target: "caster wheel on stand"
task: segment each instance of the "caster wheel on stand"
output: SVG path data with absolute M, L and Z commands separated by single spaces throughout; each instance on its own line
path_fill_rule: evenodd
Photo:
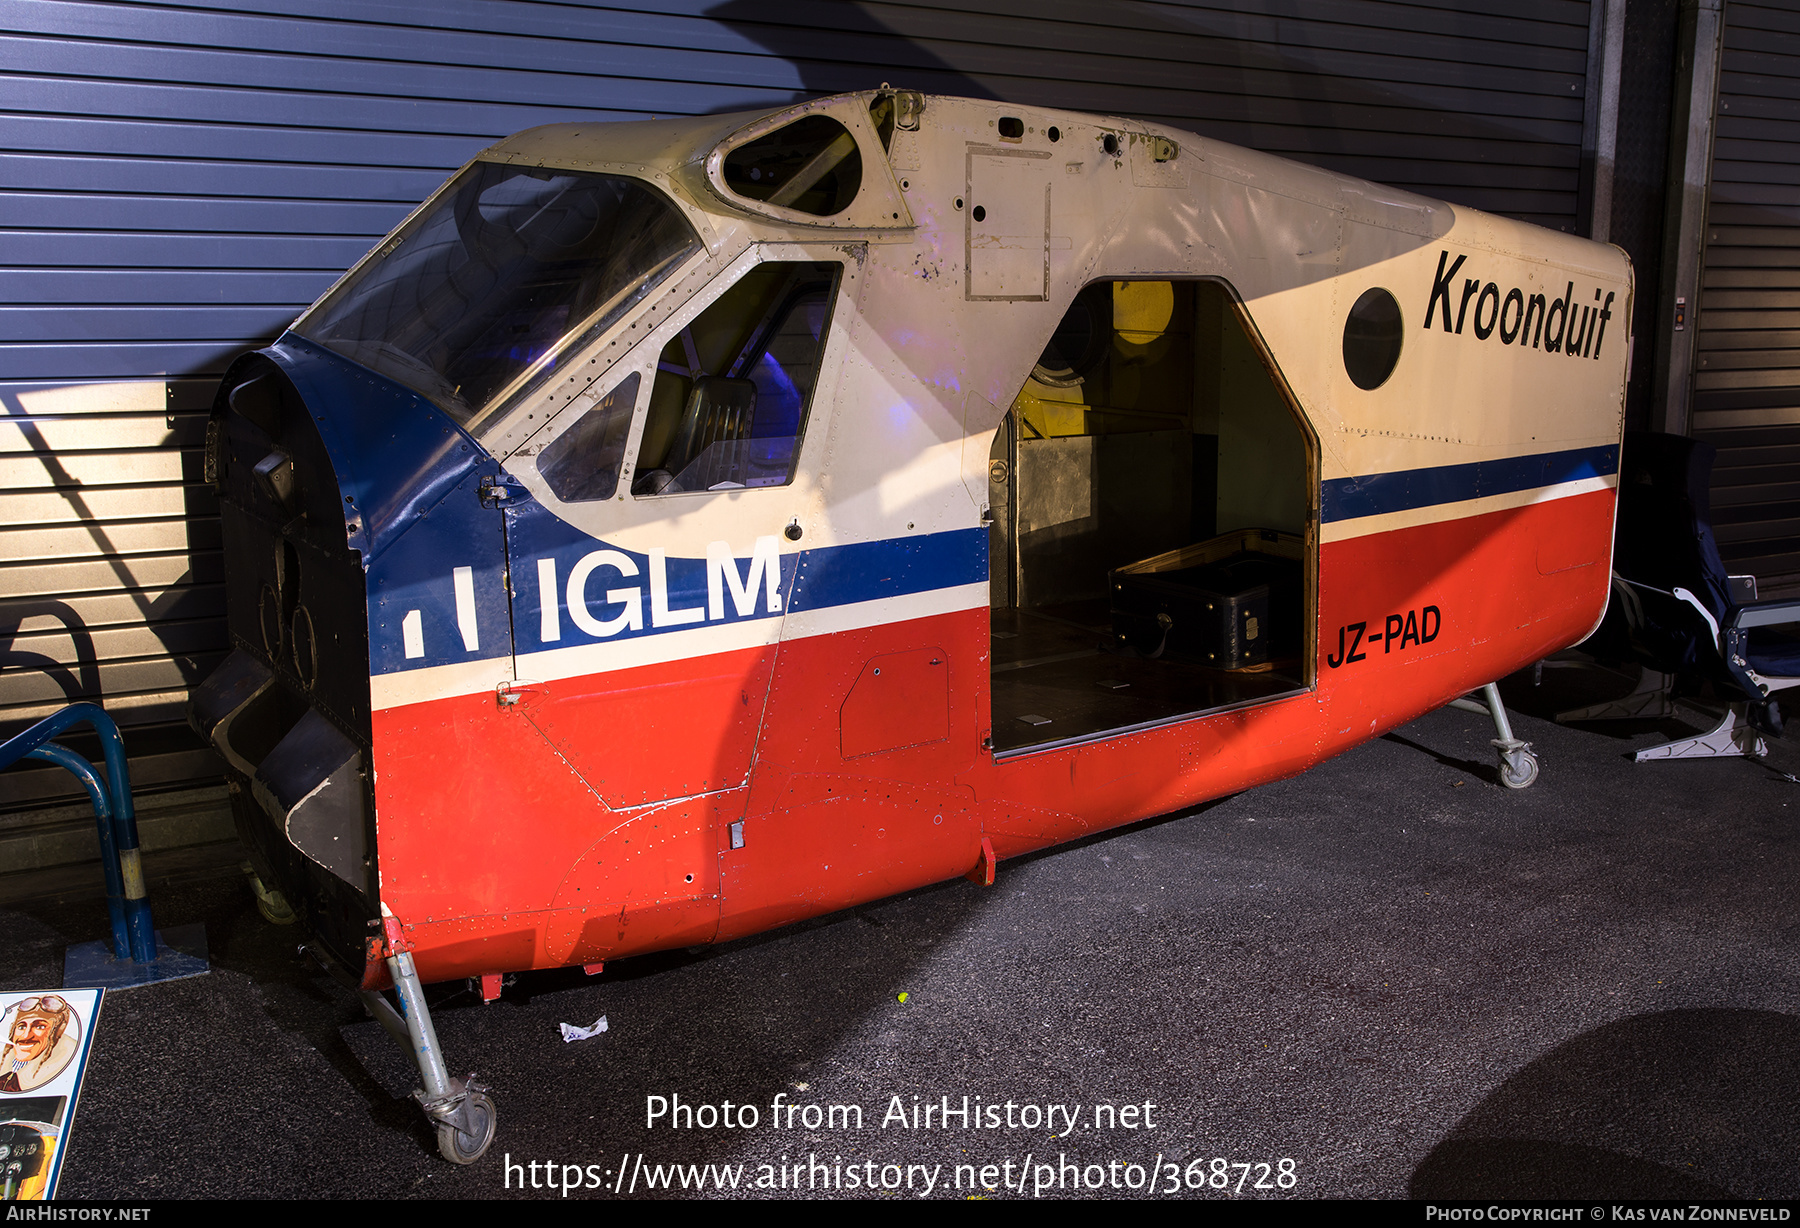
M 462 1121 L 440 1120 L 436 1126 L 440 1153 L 446 1160 L 461 1165 L 473 1163 L 484 1154 L 496 1135 L 496 1111 L 490 1098 L 481 1091 L 469 1091 L 465 1097 L 457 1115 Z
M 1503 752 L 1500 759 L 1500 777 L 1502 785 L 1511 789 L 1523 789 L 1529 787 L 1539 776 L 1539 765 L 1537 757 L 1528 748 L 1509 753 Z

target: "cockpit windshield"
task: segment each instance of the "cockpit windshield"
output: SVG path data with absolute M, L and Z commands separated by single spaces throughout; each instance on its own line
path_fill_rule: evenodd
M 299 333 L 420 392 L 465 426 L 522 397 L 553 374 L 561 358 L 610 326 L 700 247 L 699 237 L 671 202 L 642 182 L 624 177 L 477 161 L 298 325 Z

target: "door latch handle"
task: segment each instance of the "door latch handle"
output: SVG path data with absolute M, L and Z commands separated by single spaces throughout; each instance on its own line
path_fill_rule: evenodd
M 526 693 L 548 693 L 544 684 L 528 680 L 503 680 L 496 685 L 497 702 L 499 707 L 506 708 L 516 706 Z
M 481 505 L 485 508 L 506 507 L 526 493 L 523 487 L 508 474 L 484 476 L 481 480 L 477 492 Z

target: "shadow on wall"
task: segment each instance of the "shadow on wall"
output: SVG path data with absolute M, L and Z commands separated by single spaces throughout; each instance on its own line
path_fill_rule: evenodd
M 203 479 L 202 447 L 214 381 L 197 377 L 99 383 L 19 385 L 0 392 L 0 427 L 11 439 L 1 460 L 9 493 L 0 526 L 8 543 L 7 565 L 0 574 L 0 736 L 10 736 L 70 702 L 104 703 L 125 729 L 134 789 L 205 781 L 217 772 L 212 753 L 187 730 L 182 713 L 186 693 L 220 660 L 226 647 L 216 501 Z M 61 805 L 84 797 L 76 780 L 57 767 L 33 762 L 17 764 L 0 777 L 0 810 Z M 61 740 L 90 759 L 99 752 L 95 736 L 82 729 Z
M 1429 1153 L 1413 1174 L 1409 1191 L 1412 1198 L 1718 1198 L 1791 1197 L 1794 1192 L 1794 1157 L 1800 1150 L 1800 1103 L 1791 1092 L 1800 1082 L 1800 1018 L 1768 1011 L 1695 1009 L 1636 1016 L 1588 1032 L 1532 1061 L 1488 1096 Z
M 728 0 L 707 10 L 705 15 L 792 64 L 806 92 L 794 99 L 871 89 L 887 82 L 899 87 L 950 96 L 995 98 L 999 96 L 916 41 L 871 14 L 863 3 L 831 5 L 830 28 L 804 20 L 787 0 Z
M 101 680 L 93 636 L 78 612 L 65 600 L 37 599 L 0 603 L 0 673 L 35 669 L 60 687 L 64 697 L 70 701 L 93 698 L 97 701 L 101 694 Z M 72 662 L 61 655 L 20 646 L 19 642 L 25 622 L 34 620 L 39 623 L 28 634 L 43 636 L 48 622 L 54 638 L 66 638 L 72 647 Z
M 1240 8 L 1127 4 L 1105 7 L 1093 21 L 1034 20 L 874 2 L 831 6 L 829 28 L 803 23 L 791 6 L 766 0 L 726 0 L 706 15 L 792 64 L 807 91 L 822 95 L 872 88 L 884 81 L 920 91 L 1139 118 L 1564 230 L 1575 230 L 1585 72 L 1585 15 L 1578 28 L 1581 48 L 1505 43 L 1485 14 L 1395 9 L 1396 21 L 1413 12 L 1417 25 L 1406 30 L 1323 22 L 1295 0 L 1252 0 Z
M 50 491 L 66 505 L 68 517 L 52 517 L 40 511 L 35 516 L 45 530 L 32 535 L 42 546 L 22 545 L 23 557 L 38 558 L 41 550 L 46 577 L 38 583 L 68 583 L 68 560 L 93 556 L 110 573 L 106 578 L 86 577 L 74 582 L 84 589 L 114 588 L 151 631 L 169 616 L 167 608 L 178 601 L 191 567 L 172 586 L 147 590 L 132 572 L 132 548 L 119 537 L 137 526 L 112 524 L 120 518 L 96 507 L 92 487 L 107 474 L 78 472 L 66 442 L 59 447 L 45 436 L 45 429 L 19 395 L 0 395 L 0 409 L 42 470 L 41 479 L 30 484 Z M 100 657 L 87 618 L 70 602 L 29 592 L 36 585 L 30 577 L 20 577 L 7 587 L 10 599 L 0 603 L 0 702 L 9 705 L 51 698 L 22 682 L 22 675 L 30 671 L 55 682 L 65 701 L 102 700 Z M 97 418 L 88 423 L 76 418 L 73 426 L 88 438 L 79 441 L 92 449 L 107 446 L 109 422 Z M 71 522 L 88 541 L 80 546 L 54 539 L 55 523 L 63 518 Z M 155 447 L 160 449 L 178 445 L 173 429 Z M 125 622 L 116 613 L 104 622 Z

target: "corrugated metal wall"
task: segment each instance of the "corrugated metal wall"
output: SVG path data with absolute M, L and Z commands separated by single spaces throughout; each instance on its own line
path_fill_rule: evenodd
M 1693 433 L 1719 447 L 1713 487 L 1714 523 L 1722 554 L 1731 569 L 1758 575 L 1768 589 L 1800 587 L 1800 12 L 1793 5 L 1727 1 L 1700 308 Z
M 0 493 L 0 732 L 10 732 L 72 698 L 101 698 L 125 725 L 139 790 L 211 783 L 212 761 L 179 720 L 185 692 L 224 652 L 217 525 L 197 458 L 212 382 L 235 353 L 266 342 L 458 164 L 495 137 L 541 122 L 772 107 L 811 94 L 893 84 L 1149 118 L 1562 229 L 1576 229 L 1589 12 L 1587 0 L 1522 0 L 1497 17 L 1459 1 L 1402 4 L 1379 0 L 1241 0 L 1237 3 L 1097 3 L 1090 0 L 926 0 L 905 4 L 802 0 L 663 0 L 627 6 L 506 0 L 191 0 L 176 4 L 0 0 L 0 110 Z M 15 769 L 0 777 L 0 837 L 44 828 L 34 809 L 75 798 L 71 779 L 53 770 Z M 74 832 L 79 808 L 51 816 Z

